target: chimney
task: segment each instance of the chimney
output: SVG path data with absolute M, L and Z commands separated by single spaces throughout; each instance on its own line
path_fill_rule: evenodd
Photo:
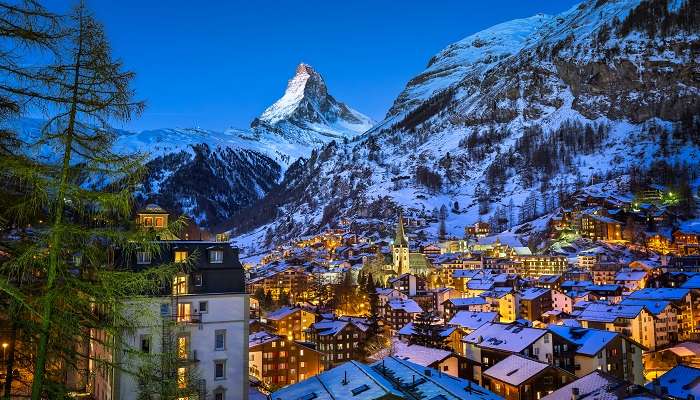
M 342 382 L 342 385 L 347 385 L 349 383 L 347 377 L 347 370 L 345 370 L 344 373 L 344 378 Z
M 572 397 L 571 395 L 572 400 L 578 400 L 580 395 L 580 389 L 577 387 L 573 387 L 572 390 Z

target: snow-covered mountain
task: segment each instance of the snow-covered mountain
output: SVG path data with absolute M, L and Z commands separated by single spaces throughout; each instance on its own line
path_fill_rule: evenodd
M 496 215 L 506 215 L 510 227 L 556 207 L 567 194 L 593 184 L 623 182 L 632 169 L 649 174 L 675 166 L 675 171 L 692 171 L 700 162 L 700 119 L 700 84 L 696 76 L 700 68 L 700 19 L 697 0 L 588 0 L 556 16 L 541 15 L 499 24 L 447 47 L 432 58 L 423 72 L 408 82 L 383 121 L 354 142 L 329 144 L 309 158 L 290 165 L 281 184 L 246 214 L 257 217 L 232 224 L 240 234 L 261 227 L 238 239 L 241 244 L 258 241 L 262 235 L 280 240 L 317 231 L 345 216 L 393 219 L 397 207 L 428 216 L 444 205 L 450 211 L 446 224 L 451 233 L 461 237 L 465 225 Z M 673 181 L 673 176 L 655 176 Z
M 255 119 L 248 130 L 231 128 L 222 132 L 196 128 L 171 128 L 139 131 L 116 130 L 115 151 L 125 153 L 141 152 L 148 155 L 148 173 L 136 197 L 144 203 L 157 202 L 168 209 L 192 215 L 198 223 L 214 225 L 230 218 L 240 209 L 249 206 L 264 196 L 278 182 L 289 165 L 302 157 L 308 157 L 313 150 L 332 141 L 357 136 L 373 126 L 371 120 L 330 96 L 322 77 L 308 65 L 301 64 L 290 81 L 284 96 Z M 11 122 L 12 128 L 20 132 L 29 140 L 38 138 L 44 121 L 40 119 L 23 118 Z M 51 157 L 50 152 L 41 156 Z
M 373 125 L 373 121 L 369 118 L 338 101 L 330 95 L 322 76 L 310 66 L 302 63 L 298 65 L 294 77 L 290 79 L 284 95 L 252 122 L 251 127 L 256 134 L 261 135 L 270 134 L 277 135 L 283 140 L 309 148 L 327 143 L 333 140 L 349 139 L 370 129 Z

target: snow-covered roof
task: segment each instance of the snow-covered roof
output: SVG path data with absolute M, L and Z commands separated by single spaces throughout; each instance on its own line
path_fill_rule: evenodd
M 618 318 L 634 319 L 645 307 L 641 305 L 612 305 L 597 303 L 592 303 L 587 305 L 577 318 L 581 320 L 599 322 L 613 322 Z
M 473 278 L 478 275 L 480 275 L 482 271 L 480 270 L 460 269 L 458 270 L 454 270 L 452 274 L 453 279 L 454 278 Z
M 323 320 L 312 324 L 312 328 L 317 331 L 319 335 L 326 336 L 331 335 L 335 335 L 343 331 L 350 322 L 346 321 L 334 320 Z
M 265 316 L 269 320 L 281 320 L 294 313 L 301 310 L 300 308 L 284 306 L 276 310 L 270 312 Z
M 410 394 L 399 398 L 415 398 L 415 393 L 420 392 L 422 399 L 433 400 L 501 400 L 502 398 L 482 387 L 468 380 L 455 377 L 443 373 L 435 369 L 428 368 L 398 357 L 386 357 L 372 364 L 372 370 L 384 376 L 390 376 L 397 386 L 411 390 Z M 359 400 L 363 400 L 368 398 L 362 397 Z M 358 400 L 356 396 L 351 400 Z
M 489 322 L 493 322 L 498 316 L 498 312 L 473 312 L 464 310 L 456 313 L 448 323 L 449 325 L 453 325 L 472 330 L 476 329 Z
M 481 297 L 470 297 L 466 298 L 452 298 L 445 301 L 446 302 L 451 302 L 454 306 L 459 307 L 464 307 L 474 305 L 481 305 L 486 304 L 486 300 Z
M 677 365 L 663 375 L 646 385 L 646 388 L 653 390 L 654 386 L 658 385 L 667 390 L 668 395 L 678 399 L 689 399 L 691 394 L 695 398 L 700 397 L 700 369 L 682 365 Z
M 401 341 L 393 341 L 393 356 L 425 367 L 430 366 L 435 363 L 438 363 L 453 355 L 452 351 L 423 346 L 415 344 L 414 345 L 410 345 Z
M 682 288 L 687 289 L 700 289 L 700 274 L 696 274 L 698 275 L 691 276 L 686 282 L 681 285 Z
M 533 300 L 545 295 L 549 295 L 551 289 L 536 287 L 530 287 L 520 291 L 520 296 L 522 300 Z
M 687 341 L 678 344 L 675 346 L 666 349 L 681 357 L 700 357 L 700 343 Z
M 280 339 L 278 335 L 273 334 L 263 331 L 253 333 L 249 335 L 249 348 L 270 342 Z
M 620 398 L 620 393 L 615 391 L 625 382 L 611 375 L 595 370 L 594 371 L 566 385 L 543 397 L 541 400 L 572 400 L 573 389 L 578 389 L 578 398 L 596 400 L 616 400 Z
M 616 275 L 615 280 L 618 281 L 640 281 L 644 280 L 647 274 L 645 271 L 621 271 Z
M 619 304 L 626 305 L 638 305 L 643 306 L 653 315 L 657 316 L 665 310 L 671 302 L 664 300 L 646 300 L 640 299 L 624 298 Z
M 462 340 L 468 343 L 477 344 L 481 347 L 495 349 L 509 352 L 518 353 L 522 351 L 548 332 L 543 329 L 525 327 L 515 324 L 486 323 L 463 338 Z
M 269 399 L 276 400 L 298 400 L 302 399 L 327 400 L 354 399 L 362 400 L 367 399 L 377 399 L 387 397 L 403 397 L 401 393 L 385 378 L 373 370 L 370 366 L 354 361 L 350 361 L 294 384 L 285 387 L 272 393 Z
M 411 299 L 392 299 L 387 302 L 387 304 L 390 308 L 394 310 L 402 310 L 408 313 L 420 313 L 424 310 L 419 306 L 417 302 Z
M 556 325 L 550 325 L 549 330 L 554 333 L 577 345 L 576 352 L 583 355 L 592 356 L 596 354 L 619 335 L 615 332 L 604 330 Z
M 645 288 L 632 292 L 629 296 L 629 298 L 636 299 L 642 299 L 665 300 L 676 301 L 683 300 L 688 293 L 690 289 L 686 288 Z
M 533 377 L 537 375 L 549 367 L 549 365 L 535 360 L 518 355 L 512 354 L 483 372 L 483 374 L 513 386 L 518 386 Z

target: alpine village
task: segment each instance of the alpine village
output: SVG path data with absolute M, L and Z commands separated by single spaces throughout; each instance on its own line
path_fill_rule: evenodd
M 170 128 L 135 131 L 111 127 L 139 118 L 146 109 L 134 88 L 136 75 L 113 53 L 107 31 L 86 1 L 58 11 L 36 0 L 0 0 L 0 342 L 0 391 L 3 399 L 172 400 L 517 400 L 700 399 L 700 0 L 585 0 L 563 11 L 503 22 L 448 45 L 429 60 L 424 70 L 409 80 L 381 120 L 372 119 L 331 96 L 325 80 L 311 65 L 285 66 L 291 76 L 283 96 L 243 129 Z

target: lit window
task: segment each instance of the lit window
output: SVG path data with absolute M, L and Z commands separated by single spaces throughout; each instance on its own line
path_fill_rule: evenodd
M 143 220 L 143 225 L 146 226 L 153 226 L 153 218 L 151 217 L 144 217 Z
M 155 220 L 155 226 L 158 227 L 163 227 L 164 225 L 164 218 L 162 217 L 156 217 Z
M 183 389 L 187 388 L 187 371 L 185 367 L 179 367 L 178 370 L 178 388 Z
M 183 359 L 187 359 L 188 353 L 188 337 L 184 336 L 179 336 L 177 340 L 178 358 Z
M 187 294 L 188 292 L 188 287 L 187 276 L 185 275 L 177 275 L 173 280 L 173 294 Z
M 174 256 L 174 261 L 177 263 L 182 263 L 186 261 L 188 256 L 188 252 L 186 251 L 175 251 Z
M 149 252 L 143 251 L 139 251 L 136 253 L 137 259 L 137 264 L 150 264 L 151 262 L 151 253 Z
M 210 250 L 209 253 L 209 262 L 212 263 L 223 263 L 223 257 L 224 253 L 223 250 Z

